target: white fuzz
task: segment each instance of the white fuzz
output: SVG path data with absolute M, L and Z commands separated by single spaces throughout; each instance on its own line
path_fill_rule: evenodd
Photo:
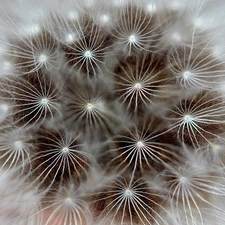
M 37 27 L 33 27 L 31 31 L 34 34 L 23 38 L 19 38 L 21 42 L 15 42 L 8 40 L 9 41 L 0 40 L 0 42 L 5 43 L 6 47 L 3 54 L 4 54 L 7 60 L 4 64 L 6 69 L 10 70 L 12 67 L 14 72 L 15 72 L 17 68 L 17 73 L 21 74 L 25 74 L 38 71 L 41 68 L 45 68 L 49 70 L 57 64 L 55 63 L 58 59 L 57 44 L 47 31 L 41 29 Z
M 103 87 L 104 83 L 97 84 L 93 81 L 83 85 L 83 83 L 76 83 L 76 90 L 73 86 L 69 86 L 66 90 L 65 96 L 66 102 L 64 107 L 65 113 L 65 119 L 67 126 L 72 128 L 76 130 L 82 129 L 86 132 L 90 132 L 94 130 L 99 131 L 103 131 L 106 135 L 113 126 L 114 130 L 119 118 L 115 115 L 120 111 L 114 107 L 110 102 L 110 96 L 107 90 Z M 99 88 L 94 89 L 95 83 Z
M 157 66 L 158 66 L 160 62 L 154 60 L 156 56 L 152 56 L 149 60 L 144 54 L 144 57 L 137 58 L 133 59 L 127 61 L 127 63 L 120 66 L 120 70 L 116 73 L 115 78 L 115 93 L 118 97 L 124 108 L 131 111 L 135 114 L 139 114 L 143 110 L 147 110 L 148 106 L 152 106 L 155 101 L 157 101 L 157 98 L 163 95 L 165 90 L 169 87 L 167 83 L 168 79 L 164 74 L 164 70 L 157 70 Z
M 125 224 L 132 224 L 130 225 L 139 224 L 145 224 L 151 225 L 154 220 L 154 224 L 158 225 L 162 223 L 167 224 L 158 212 L 156 208 L 158 207 L 164 211 L 163 207 L 159 205 L 159 203 L 153 198 L 157 198 L 157 194 L 151 191 L 144 180 L 139 179 L 137 180 L 131 180 L 120 177 L 112 181 L 105 185 L 106 190 L 102 194 L 104 197 L 97 199 L 97 201 L 104 201 L 108 203 L 99 217 L 100 219 L 99 224 L 107 224 L 111 225 L 118 224 L 122 225 Z
M 179 49 L 174 49 L 168 57 L 169 67 L 173 74 L 175 76 L 182 87 L 189 88 L 191 87 L 196 88 L 208 89 L 213 87 L 221 82 L 224 77 L 225 65 L 220 56 L 214 57 L 212 51 L 208 45 L 204 45 L 200 50 L 193 49 L 194 46 L 189 47 L 185 46 Z
M 27 183 L 20 177 L 15 177 L 16 175 L 11 172 L 3 175 L 1 170 L 0 177 L 0 191 L 1 195 L 0 208 L 0 223 L 3 225 L 35 225 L 41 221 L 41 215 L 38 213 L 40 209 L 40 205 L 41 195 L 36 192 L 36 191 L 31 189 L 28 183 Z
M 100 28 L 96 27 L 93 27 L 95 26 L 90 24 L 87 26 L 93 26 L 89 32 L 90 32 L 91 39 L 85 39 L 85 33 L 82 32 L 87 28 L 79 26 L 75 28 L 77 33 L 78 34 L 69 33 L 66 38 L 67 42 L 67 43 L 64 44 L 66 45 L 69 52 L 67 53 L 66 51 L 66 56 L 69 57 L 68 64 L 72 64 L 72 67 L 81 71 L 83 66 L 87 72 L 87 75 L 93 75 L 91 74 L 97 75 L 99 72 L 101 68 L 100 68 L 104 63 L 104 58 L 108 51 L 108 46 L 104 46 L 104 43 L 106 43 L 106 41 L 104 37 L 101 33 Z
M 157 12 L 157 7 L 156 2 L 152 1 L 146 1 L 146 5 L 147 3 L 146 8 L 147 12 L 151 13 L 152 14 Z
M 0 225 L 225 225 L 225 37 L 225 0 L 11 0 L 0 0 Z
M 13 106 L 14 110 L 12 114 L 16 117 L 15 122 L 17 124 L 25 120 L 24 127 L 29 124 L 32 123 L 32 124 L 43 123 L 47 118 L 51 118 L 57 114 L 58 116 L 60 113 L 59 109 L 60 107 L 60 94 L 59 96 L 60 90 L 55 85 L 52 79 L 48 79 L 47 75 L 43 75 L 35 74 L 34 76 L 37 83 L 32 84 L 23 79 L 10 79 L 9 82 L 2 83 L 1 86 L 4 90 L 5 89 L 10 96 L 1 98 L 5 101 L 14 101 Z
M 81 191 L 82 187 L 77 188 L 71 183 L 70 183 L 66 185 L 61 185 L 58 189 L 50 191 L 53 196 L 47 197 L 46 202 L 47 206 L 45 207 L 44 208 L 44 216 L 45 214 L 44 223 L 46 225 L 51 225 L 49 224 L 60 225 L 89 225 L 91 222 L 91 214 L 88 207 L 87 203 L 83 200 L 85 196 L 82 196 L 82 195 Z
M 224 213 L 223 211 L 216 202 L 213 202 L 213 198 L 219 196 L 223 197 L 225 193 L 224 190 L 224 178 L 220 177 L 219 178 L 220 170 L 212 169 L 209 164 L 205 163 L 202 157 L 198 154 L 194 154 L 190 152 L 192 155 L 187 162 L 184 162 L 183 165 L 179 163 L 165 171 L 166 184 L 168 191 L 168 195 L 171 199 L 171 208 L 174 215 L 177 219 L 179 223 L 184 224 L 204 224 L 204 210 L 208 208 L 218 213 Z
M 155 25 L 155 19 L 152 15 L 138 7 L 133 6 L 128 4 L 125 8 L 122 7 L 119 14 L 117 23 L 114 27 L 115 32 L 115 36 L 118 40 L 118 44 L 120 48 L 119 50 L 123 50 L 127 54 L 129 55 L 133 53 L 135 49 L 142 51 L 148 51 L 148 48 L 153 48 L 156 44 L 154 43 L 157 39 L 159 35 L 159 30 L 160 25 Z
M 208 144 L 209 145 L 204 146 L 199 149 L 198 148 L 199 154 L 203 154 L 202 155 L 206 160 L 208 162 L 216 167 L 224 167 L 225 163 L 225 151 L 224 144 L 225 146 L 223 134 L 221 138 L 212 139 Z
M 12 105 L 8 102 L 3 100 L 3 102 L 1 99 L 0 104 L 0 122 L 6 121 L 6 119 L 8 119 L 12 113 L 11 110 L 12 112 Z
M 172 106 L 173 108 L 168 110 L 168 115 L 171 116 L 167 118 L 170 124 L 168 131 L 173 129 L 177 130 L 177 137 L 185 143 L 189 139 L 193 145 L 198 147 L 205 143 L 207 144 L 211 139 L 220 138 L 220 131 L 218 135 L 217 133 L 220 128 L 220 122 L 224 123 L 225 109 L 224 104 L 220 96 L 216 96 L 216 93 L 204 93 L 199 96 L 196 94 L 192 97 L 187 97 L 187 96 L 183 99 L 181 99 L 177 105 Z M 218 125 L 218 129 L 214 128 L 214 132 L 207 129 L 207 126 L 215 126 Z
M 115 135 L 112 144 L 110 151 L 113 155 L 113 160 L 109 163 L 115 163 L 115 166 L 114 170 L 117 171 L 117 170 L 121 172 L 125 171 L 130 167 L 132 167 L 133 174 L 140 170 L 143 172 L 147 170 L 153 170 L 158 165 L 167 165 L 167 163 L 171 163 L 171 157 L 173 157 L 173 161 L 177 156 L 175 151 L 175 147 L 165 143 L 157 141 L 157 138 L 160 138 L 160 131 L 158 134 L 156 130 L 151 131 L 151 123 L 141 129 L 136 128 L 132 128 L 129 130 L 125 131 L 126 133 L 122 135 Z
M 25 129 L 21 128 L 9 123 L 7 127 L 2 127 L 0 130 L 1 134 L 0 139 L 0 161 L 3 161 L 0 167 L 0 170 L 4 169 L 6 171 L 14 169 L 22 170 L 21 173 L 25 171 L 30 169 L 30 160 L 31 152 L 34 150 L 33 141 L 31 134 L 29 134 L 29 129 Z
M 61 184 L 64 179 L 72 179 L 73 174 L 77 180 L 81 179 L 87 175 L 91 156 L 84 151 L 83 145 L 79 143 L 80 135 L 68 132 L 61 133 L 57 132 L 46 131 L 43 135 L 38 136 L 39 144 L 38 142 L 36 148 L 40 148 L 33 157 L 31 164 L 32 163 L 38 163 L 36 167 L 32 171 L 33 174 L 38 174 L 33 183 L 38 186 L 47 183 L 47 190 L 58 180 Z M 52 178 L 49 182 L 48 180 L 50 175 Z M 41 163 L 38 162 L 41 161 Z

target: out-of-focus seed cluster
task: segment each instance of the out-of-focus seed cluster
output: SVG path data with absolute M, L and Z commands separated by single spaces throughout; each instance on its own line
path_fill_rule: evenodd
M 193 1 L 114 0 L 109 2 L 101 0 L 88 0 L 81 2 L 74 0 L 57 0 L 36 2 L 23 0 L 12 2 L 3 1 L 0 12 L 0 181 L 1 199 L 0 204 L 0 222 L 4 225 L 141 225 L 219 225 L 225 223 L 225 209 L 223 204 L 225 192 L 225 175 L 224 171 L 225 157 L 225 103 L 224 99 L 225 65 L 225 57 L 224 43 L 221 39 L 225 31 L 223 22 L 225 5 L 222 1 L 201 0 Z

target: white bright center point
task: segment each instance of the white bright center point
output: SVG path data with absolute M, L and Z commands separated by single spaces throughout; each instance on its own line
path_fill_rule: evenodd
M 138 141 L 137 144 L 138 147 L 140 148 L 144 146 L 143 142 L 142 141 Z
M 221 146 L 217 144 L 212 144 L 214 143 L 211 144 L 213 151 L 217 151 L 216 152 L 220 150 L 221 150 Z
M 93 57 L 92 56 L 91 50 L 90 52 L 89 50 L 85 52 L 84 55 L 85 57 L 89 58 Z
M 176 42 L 180 42 L 182 38 L 182 36 L 177 32 L 174 32 L 171 36 L 173 41 L 174 40 Z
M 179 180 L 181 181 L 179 182 L 185 183 L 187 180 L 187 178 L 183 176 L 180 176 Z
M 40 32 L 41 28 L 40 30 L 40 26 L 36 25 L 32 26 L 28 28 L 27 27 L 27 32 L 32 35 L 34 35 Z
M 183 75 L 185 79 L 189 79 L 193 74 L 189 71 L 185 71 L 184 73 L 183 71 Z
M 46 105 L 47 105 L 49 101 L 48 100 L 47 98 L 43 98 L 41 101 L 41 104 Z
M 102 23 L 106 23 L 109 22 L 109 16 L 104 14 L 104 16 L 103 14 L 100 18 L 100 20 Z
M 39 57 L 39 62 L 42 62 L 43 63 L 47 61 L 47 56 L 43 54 L 42 53 Z
M 214 57 L 219 57 L 223 56 L 222 51 L 220 47 L 213 47 L 212 49 L 212 53 Z
M 66 42 L 71 43 L 75 40 L 75 36 L 72 34 L 68 34 L 66 37 Z
M 125 191 L 125 195 L 128 196 L 132 196 L 133 194 L 133 193 L 130 189 L 126 189 Z
M 0 104 L 0 111 L 6 113 L 7 112 L 9 108 L 8 105 L 4 104 Z
M 135 89 L 141 89 L 142 87 L 141 83 L 136 83 L 134 86 Z
M 70 11 L 68 15 L 69 19 L 74 20 L 74 19 L 78 19 L 78 17 L 79 17 L 77 12 L 75 11 L 71 11 L 71 13 Z
M 93 108 L 93 104 L 91 103 L 87 103 L 87 109 L 90 110 Z
M 69 148 L 67 147 L 65 147 L 61 150 L 65 153 L 69 152 Z
M 70 204 L 72 201 L 73 200 L 69 197 L 68 196 L 65 200 L 66 203 Z
M 131 43 L 135 43 L 136 42 L 136 38 L 135 35 L 131 35 L 129 38 L 129 42 Z
M 195 28 L 200 29 L 204 27 L 204 23 L 205 23 L 203 19 L 199 18 L 197 18 L 194 22 L 193 20 L 193 24 Z
M 156 5 L 153 3 L 151 3 L 147 5 L 147 10 L 152 13 L 155 12 L 156 12 Z
M 188 115 L 185 115 L 184 117 L 184 121 L 187 122 L 191 122 L 193 120 L 192 116 Z
M 14 142 L 14 146 L 18 151 L 18 149 L 22 149 L 23 148 L 23 144 L 22 141 L 16 141 Z
M 10 71 L 10 69 L 12 66 L 10 62 L 9 61 L 5 61 L 4 63 L 3 61 L 3 70 L 7 72 L 8 71 Z

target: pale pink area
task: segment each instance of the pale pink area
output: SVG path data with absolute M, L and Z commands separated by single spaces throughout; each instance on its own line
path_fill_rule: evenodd
M 44 211 L 42 217 L 42 223 L 39 225 L 67 225 L 63 220 L 64 219 L 60 218 L 60 215 L 54 214 L 52 217 L 52 212 L 54 212 L 50 209 L 48 209 Z M 82 220 L 82 223 L 79 225 L 96 225 L 96 224 L 91 222 L 91 223 L 89 222 L 87 223 L 84 217 Z M 73 224 L 68 224 L 68 225 L 72 225 Z
M 51 215 L 52 211 L 48 209 L 49 210 L 45 210 L 43 213 L 43 217 L 42 224 L 40 225 L 46 225 L 47 221 L 48 223 L 48 225 L 54 225 L 52 224 L 57 225 L 61 225 L 58 217 L 57 216 L 57 215 L 53 217 L 51 217 Z M 49 221 L 50 216 L 51 218 Z

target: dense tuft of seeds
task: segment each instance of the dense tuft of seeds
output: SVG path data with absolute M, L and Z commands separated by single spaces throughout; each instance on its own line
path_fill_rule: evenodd
M 221 225 L 225 223 L 225 175 L 224 171 L 225 159 L 225 93 L 224 88 L 225 74 L 224 21 L 215 18 L 224 18 L 225 5 L 223 1 L 199 0 L 168 1 L 164 0 L 116 0 L 112 1 L 96 0 L 77 1 L 73 0 L 52 0 L 48 2 L 15 1 L 15 4 L 2 0 L 0 13 L 0 172 L 0 224 L 5 225 L 158 225 Z

